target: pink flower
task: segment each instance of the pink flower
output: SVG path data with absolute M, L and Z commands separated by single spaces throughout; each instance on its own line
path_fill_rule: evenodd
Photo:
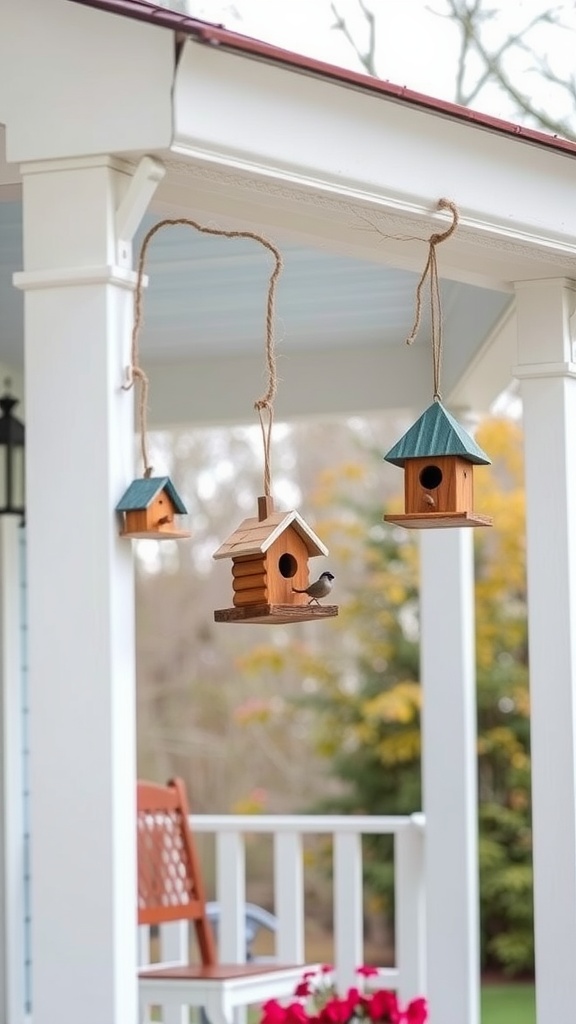
M 264 1003 L 262 1009 L 262 1013 L 261 1024 L 285 1024 L 286 1016 L 286 1008 L 280 1004 L 277 1000 L 271 999 Z
M 305 1008 L 301 1002 L 290 1003 L 286 1008 L 285 1024 L 303 1024 L 309 1019 Z
M 363 1024 L 425 1024 L 429 1020 L 426 1000 L 421 997 L 413 999 L 405 1009 L 400 1006 L 396 993 L 390 990 L 379 989 L 366 993 L 352 985 L 343 997 L 335 993 L 331 978 L 324 977 L 333 972 L 333 965 L 324 964 L 317 969 L 305 972 L 295 991 L 296 1000 L 287 1006 L 282 1005 L 276 1000 L 270 1000 L 264 1004 L 259 1024 Z M 357 969 L 357 973 L 362 979 L 373 978 L 379 974 L 379 969 L 372 966 L 362 966 Z
M 376 976 L 378 975 L 379 971 L 377 967 L 367 965 L 363 965 L 356 969 L 356 973 L 365 978 Z
M 357 1008 L 363 1006 L 363 997 L 358 988 L 354 987 L 351 987 L 341 1001 L 346 1011 L 346 1019 L 353 1017 Z
M 287 1006 L 283 1006 L 276 1000 L 270 1000 L 263 1004 L 262 1013 L 261 1024 L 303 1024 L 309 1019 L 305 1008 L 301 1002 L 293 1002 Z
M 425 999 L 420 997 L 411 1001 L 406 1010 L 406 1024 L 426 1024 L 428 1017 L 427 1003 Z
M 312 990 L 310 979 L 312 972 L 307 972 L 304 976 L 302 981 L 298 984 L 293 994 L 298 997 L 306 997 L 310 995 Z
M 347 1000 L 336 997 L 331 997 L 319 1013 L 319 1020 L 324 1024 L 346 1024 L 350 1017 L 350 1013 Z
M 377 990 L 365 999 L 365 1004 L 367 1013 L 370 1019 L 375 1022 L 385 1022 L 385 1024 L 400 1024 L 401 1020 L 401 1012 L 398 1005 L 398 1001 L 395 992 L 387 990 Z

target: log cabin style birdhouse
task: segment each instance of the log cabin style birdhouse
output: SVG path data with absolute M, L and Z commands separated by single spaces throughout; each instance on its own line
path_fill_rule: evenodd
M 310 583 L 308 562 L 311 557 L 328 554 L 328 550 L 296 511 L 275 512 L 271 498 L 262 497 L 258 499 L 258 517 L 245 519 L 213 555 L 214 559 L 231 558 L 232 565 L 233 607 L 214 611 L 215 622 L 234 622 L 280 624 L 336 616 L 339 612 L 337 606 L 312 602 L 308 594 L 295 592 L 304 590 Z
M 405 514 L 384 515 L 384 520 L 409 528 L 428 528 L 492 526 L 492 518 L 473 511 L 473 465 L 490 464 L 490 460 L 473 439 L 447 411 L 439 401 L 435 401 L 386 455 L 384 460 L 404 468 L 405 480 Z
M 115 508 L 122 516 L 121 536 L 130 538 L 165 539 L 178 539 L 190 537 L 190 532 L 179 530 L 176 526 L 174 520 L 176 514 L 186 514 L 187 510 L 170 479 L 166 477 L 148 477 L 133 481 Z

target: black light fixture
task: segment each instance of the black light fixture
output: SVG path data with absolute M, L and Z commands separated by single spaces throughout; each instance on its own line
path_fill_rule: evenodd
M 9 393 L 10 381 L 6 379 L 5 384 L 6 391 L 0 398 L 0 515 L 18 515 L 23 518 L 25 514 L 25 502 L 24 498 L 25 478 L 24 456 L 25 444 L 25 425 L 13 415 L 14 408 L 19 404 L 17 399 Z

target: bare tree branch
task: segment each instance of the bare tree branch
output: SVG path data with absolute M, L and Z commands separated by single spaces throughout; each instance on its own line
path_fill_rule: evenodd
M 460 56 L 457 81 L 458 101 L 467 105 L 476 98 L 487 83 L 492 82 L 499 86 L 513 101 L 521 114 L 533 120 L 545 130 L 574 139 L 575 132 L 568 120 L 556 118 L 536 106 L 530 97 L 520 90 L 505 68 L 505 57 L 515 51 L 521 51 L 533 57 L 540 65 L 538 72 L 544 79 L 566 92 L 576 107 L 576 91 L 574 78 L 564 79 L 554 73 L 548 64 L 546 58 L 539 58 L 527 41 L 528 34 L 547 25 L 566 30 L 560 19 L 561 7 L 552 8 L 535 16 L 520 30 L 507 36 L 497 49 L 491 50 L 484 43 L 482 32 L 483 26 L 497 12 L 482 8 L 482 0 L 446 0 L 448 8 L 448 17 L 459 27 L 461 35 Z M 467 60 L 472 53 L 476 54 L 483 65 L 483 70 L 473 87 L 466 93 L 464 86 Z
M 359 44 L 350 30 L 347 22 L 338 9 L 336 3 L 331 2 L 331 10 L 335 19 L 333 29 L 342 33 L 356 54 L 363 67 L 370 75 L 377 76 L 375 57 L 376 27 L 376 19 L 374 13 L 368 8 L 363 0 L 357 0 L 360 9 L 367 24 L 369 34 L 367 51 L 362 51 Z
M 455 75 L 455 101 L 467 107 L 476 101 L 489 84 L 495 85 L 512 100 L 521 118 L 530 121 L 546 131 L 569 138 L 576 138 L 576 129 L 570 117 L 559 117 L 542 108 L 519 85 L 511 71 L 508 58 L 518 54 L 524 54 L 533 61 L 532 72 L 558 90 L 570 103 L 576 116 L 576 77 L 572 74 L 563 77 L 554 71 L 547 56 L 539 53 L 532 41 L 542 29 L 549 28 L 564 32 L 571 31 L 562 18 L 564 8 L 560 5 L 551 6 L 528 20 L 520 29 L 505 36 L 497 46 L 490 46 L 486 41 L 486 28 L 494 23 L 501 11 L 497 5 L 485 6 L 485 0 L 445 0 L 445 12 L 439 12 L 428 6 L 429 11 L 452 22 L 459 30 L 460 36 Z M 335 19 L 333 28 L 343 34 L 363 67 L 372 75 L 378 75 L 375 47 L 376 37 L 376 16 L 364 0 L 356 0 L 368 31 L 368 46 L 364 48 L 342 12 L 339 4 L 333 0 L 330 7 Z M 473 59 L 477 66 L 473 78 L 470 67 Z

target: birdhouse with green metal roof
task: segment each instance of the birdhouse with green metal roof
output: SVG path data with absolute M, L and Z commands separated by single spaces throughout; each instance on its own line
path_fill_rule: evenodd
M 492 526 L 492 518 L 473 511 L 473 466 L 490 464 L 490 459 L 439 401 L 435 401 L 384 457 L 386 461 L 403 468 L 405 476 L 405 514 L 384 515 L 384 520 L 409 528 L 427 528 Z
M 171 480 L 167 477 L 147 477 L 133 481 L 117 505 L 115 510 L 122 515 L 121 535 L 130 538 L 143 538 L 160 540 L 186 538 L 190 536 L 189 532 L 178 529 L 175 523 L 175 516 L 188 513 Z

